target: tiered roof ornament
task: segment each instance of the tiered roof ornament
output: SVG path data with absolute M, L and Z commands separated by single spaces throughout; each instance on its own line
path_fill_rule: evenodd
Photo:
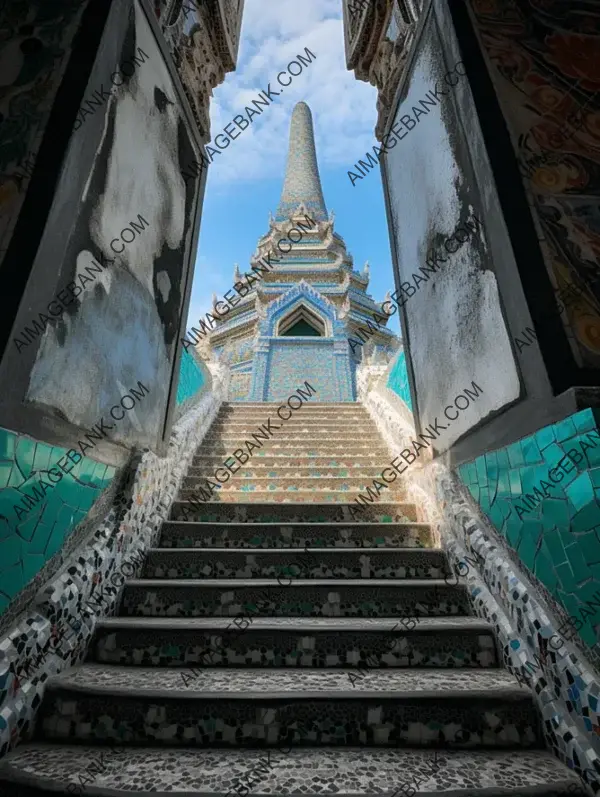
M 215 351 L 222 351 L 226 344 L 231 343 L 240 350 L 251 351 L 251 344 L 260 334 L 261 322 L 269 319 L 286 295 L 303 281 L 312 287 L 303 294 L 309 298 L 315 290 L 326 307 L 331 307 L 338 321 L 345 321 L 348 337 L 357 338 L 357 328 L 367 328 L 367 319 L 372 321 L 374 313 L 381 317 L 381 306 L 365 292 L 369 281 L 369 265 L 367 261 L 361 274 L 353 269 L 353 257 L 347 250 L 344 240 L 334 229 L 334 212 L 328 213 L 323 194 L 317 160 L 311 111 L 306 102 L 298 102 L 292 113 L 287 161 L 281 196 L 275 215 L 269 214 L 269 230 L 258 241 L 257 249 L 250 262 L 260 276 L 254 279 L 248 291 L 217 325 L 210 335 L 211 345 Z M 388 349 L 398 347 L 398 340 L 382 323 L 370 339 L 376 346 Z M 247 284 L 236 263 L 233 282 Z M 287 236 L 294 227 L 296 231 L 290 240 Z M 270 263 L 270 269 L 265 272 L 265 262 Z M 245 274 L 252 274 L 250 267 Z

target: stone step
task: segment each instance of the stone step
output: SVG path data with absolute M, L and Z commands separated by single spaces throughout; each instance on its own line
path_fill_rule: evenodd
M 249 462 L 241 466 L 246 470 L 261 467 L 315 467 L 319 468 L 323 466 L 354 468 L 366 466 L 375 468 L 379 475 L 382 469 L 381 459 L 370 454 L 354 454 L 350 456 L 338 454 L 334 457 L 330 455 L 321 456 L 316 454 L 296 455 L 277 454 L 273 455 L 260 452 Z M 194 455 L 192 468 L 190 468 L 190 476 L 196 468 L 201 468 L 203 476 L 207 471 L 214 473 L 215 468 L 222 467 L 225 457 L 221 455 L 213 455 L 203 453 Z M 236 464 L 235 460 L 231 464 Z
M 240 505 L 260 503 L 269 504 L 289 503 L 301 505 L 314 504 L 319 504 L 325 500 L 331 504 L 345 504 L 362 494 L 359 490 L 310 489 L 306 490 L 280 487 L 272 489 L 253 489 L 242 485 L 235 488 L 229 487 L 223 487 L 213 492 L 213 500 L 220 503 Z M 188 501 L 195 496 L 202 500 L 202 494 L 196 489 L 181 489 L 178 494 L 178 501 Z M 385 498 L 400 503 L 405 496 L 402 490 L 388 490 Z
M 107 618 L 97 624 L 89 658 L 102 663 L 129 666 L 186 666 L 313 668 L 356 668 L 356 678 L 373 668 L 406 667 L 498 667 L 498 662 L 493 627 L 476 617 L 424 618 L 402 622 L 395 619 L 355 618 L 270 618 L 252 617 L 234 624 L 230 618 Z
M 38 721 L 39 733 L 48 740 L 127 740 L 127 744 L 146 744 L 230 747 L 274 745 L 282 741 L 310 747 L 345 745 L 377 747 L 419 746 L 486 747 L 510 749 L 543 748 L 544 742 L 539 718 L 531 691 L 519 687 L 515 678 L 503 669 L 413 669 L 373 670 L 350 685 L 346 670 L 310 670 L 202 669 L 189 681 L 181 668 L 147 668 L 84 664 L 48 679 Z
M 228 548 L 241 549 L 333 547 L 339 550 L 367 547 L 373 548 L 398 547 L 428 548 L 433 546 L 432 530 L 428 523 L 324 523 L 320 522 L 304 523 L 289 523 L 233 522 L 201 522 L 165 521 L 161 529 L 160 546 L 164 548 Z
M 276 423 L 271 419 L 271 427 L 275 433 L 280 431 L 274 427 L 278 426 L 282 429 L 296 431 L 310 431 L 316 434 L 320 432 L 327 434 L 338 431 L 344 433 L 348 433 L 350 424 L 348 419 L 331 419 L 325 420 L 315 417 L 307 421 L 303 418 L 291 419 L 284 422 L 276 419 Z M 210 426 L 210 432 L 215 434 L 225 431 L 230 433 L 251 434 L 260 428 L 262 424 L 251 424 L 246 421 L 217 417 Z M 361 431 L 368 430 L 374 435 L 378 434 L 377 426 L 373 420 L 369 418 L 359 420 Z
M 251 441 L 258 449 L 262 448 L 266 450 L 284 453 L 281 449 L 290 449 L 295 447 L 302 451 L 314 450 L 318 452 L 341 451 L 346 456 L 351 456 L 355 453 L 371 453 L 376 457 L 380 452 L 384 458 L 383 465 L 387 464 L 386 460 L 390 457 L 388 450 L 381 439 L 373 440 L 368 440 L 362 437 L 357 439 L 356 431 L 347 442 L 341 442 L 336 438 L 327 439 L 322 436 L 308 435 L 287 435 L 279 434 L 268 440 Z M 223 449 L 230 453 L 243 447 L 245 438 L 235 435 L 213 435 L 207 434 L 198 449 L 199 453 L 207 453 L 211 450 Z M 253 457 L 257 455 L 253 450 Z
M 305 505 L 289 502 L 273 502 L 234 504 L 212 501 L 199 506 L 188 502 L 176 500 L 171 507 L 171 520 L 223 522 L 249 522 L 310 523 L 317 522 L 352 523 L 359 522 L 392 523 L 410 523 L 417 520 L 417 513 L 415 505 L 411 503 L 386 503 L 382 501 L 360 509 L 358 504 L 349 505 L 342 503 L 319 503 L 315 502 Z M 183 511 L 184 505 L 187 511 Z
M 303 617 L 308 616 L 341 617 L 409 617 L 467 615 L 472 614 L 467 588 L 461 583 L 450 585 L 441 580 L 430 580 L 334 579 L 294 579 L 290 585 L 285 580 L 280 584 L 274 579 L 257 579 L 180 579 L 176 580 L 132 579 L 125 582 L 120 612 L 121 616 L 187 617 L 234 616 L 238 615 L 249 616 Z
M 372 484 L 373 478 L 380 478 L 381 466 L 356 464 L 350 465 L 332 465 L 329 461 L 319 465 L 310 465 L 311 460 L 307 459 L 303 465 L 290 466 L 254 460 L 250 468 L 243 466 L 232 475 L 237 479 L 249 479 L 269 477 L 288 478 L 357 478 L 366 479 L 368 484 Z M 192 466 L 184 480 L 184 486 L 192 485 L 192 480 L 204 479 L 208 476 L 213 477 L 216 468 L 222 466 L 222 461 L 215 458 L 203 467 Z
M 365 491 L 369 486 L 373 491 L 373 479 L 356 476 L 308 476 L 304 477 L 292 476 L 270 476 L 266 475 L 250 478 L 246 478 L 236 475 L 220 486 L 220 491 L 241 491 L 255 485 L 257 491 L 264 490 L 270 491 L 296 489 L 300 491 L 313 490 L 337 492 L 344 491 L 359 493 Z M 189 476 L 184 478 L 181 493 L 189 490 L 193 491 L 201 487 L 209 489 L 206 483 L 207 477 L 214 481 L 214 474 L 209 471 L 201 477 Z M 394 484 L 387 488 L 386 498 L 391 492 L 403 497 L 405 490 L 396 488 Z
M 125 756 L 117 746 L 114 753 L 97 745 L 60 745 L 38 742 L 20 745 L 0 766 L 0 779 L 3 797 L 59 797 L 80 793 L 80 779 L 86 777 L 85 794 L 91 796 L 134 797 L 169 794 L 175 797 L 228 797 L 240 790 L 250 777 L 256 784 L 254 790 L 261 795 L 302 795 L 306 797 L 389 797 L 405 786 L 400 795 L 431 797 L 445 793 L 452 797 L 556 797 L 567 794 L 571 797 L 584 796 L 577 776 L 546 750 L 440 750 L 407 747 L 403 749 L 311 747 L 289 749 L 289 745 L 263 751 L 252 749 L 203 749 L 128 747 Z
M 316 401 L 314 396 L 300 408 L 303 413 L 308 412 L 317 412 L 333 414 L 357 413 L 368 414 L 368 412 L 362 403 L 358 402 L 322 402 Z M 257 414 L 262 413 L 270 414 L 277 413 L 277 409 L 281 406 L 283 402 L 229 402 L 221 405 L 219 412 L 224 414 L 249 413 L 253 413 Z M 294 410 L 293 418 L 297 414 L 298 410 Z
M 343 550 L 322 548 L 302 550 L 276 548 L 257 551 L 244 551 L 224 547 L 220 549 L 178 548 L 153 548 L 148 551 L 141 578 L 187 579 L 236 578 L 280 578 L 284 584 L 294 578 L 313 579 L 371 579 L 439 579 L 452 575 L 445 552 L 440 549 L 398 548 L 360 548 Z

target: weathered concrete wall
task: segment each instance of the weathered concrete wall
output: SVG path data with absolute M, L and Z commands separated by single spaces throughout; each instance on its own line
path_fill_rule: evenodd
M 473 112 L 468 80 L 457 72 L 451 78 L 454 88 L 442 78 L 461 59 L 455 42 L 443 40 L 433 18 L 421 37 L 406 83 L 406 92 L 392 115 L 391 129 L 399 130 L 402 137 L 384 158 L 393 245 L 401 284 L 400 301 L 404 300 L 404 341 L 411 360 L 418 419 L 423 427 L 443 416 L 443 410 L 463 388 L 474 380 L 485 395 L 441 434 L 435 448 L 442 452 L 489 415 L 504 408 L 520 396 L 519 378 L 500 299 L 497 270 L 514 265 L 511 247 L 505 230 L 488 209 L 500 213 L 484 160 L 477 161 L 478 153 L 485 157 Z M 466 136 L 465 123 L 473 124 Z

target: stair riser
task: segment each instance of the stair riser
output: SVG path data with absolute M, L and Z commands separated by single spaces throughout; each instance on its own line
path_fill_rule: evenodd
M 329 451 L 342 452 L 346 456 L 351 456 L 353 452 L 360 453 L 368 453 L 376 456 L 381 453 L 385 457 L 389 457 L 388 451 L 381 443 L 363 442 L 356 439 L 355 433 L 348 442 L 340 442 L 336 435 L 330 439 L 305 435 L 287 436 L 279 435 L 269 441 L 258 441 L 257 448 L 263 448 L 280 453 L 291 451 L 290 456 L 296 455 L 292 449 L 297 449 L 297 452 L 315 450 L 320 453 Z M 221 436 L 217 437 L 208 436 L 203 439 L 199 453 L 208 454 L 224 451 L 232 454 L 234 450 L 243 449 L 244 439 L 237 436 L 225 437 Z M 250 440 L 253 445 L 256 441 Z M 267 443 L 263 446 L 259 443 Z
M 295 557 L 285 553 L 262 553 L 194 551 L 154 550 L 149 553 L 143 569 L 143 578 L 187 579 L 202 578 L 281 578 L 285 586 L 291 578 L 344 578 L 421 579 L 432 578 L 439 579 L 451 574 L 443 552 L 415 550 L 408 552 L 363 553 L 359 550 L 351 551 L 298 553 Z
M 288 490 L 292 488 L 300 490 L 319 490 L 340 491 L 345 490 L 357 492 L 365 491 L 369 487 L 373 488 L 373 480 L 358 477 L 346 476 L 334 477 L 318 476 L 299 478 L 300 477 L 261 476 L 250 478 L 237 475 L 220 486 L 220 492 L 246 489 L 251 486 L 258 490 Z M 199 478 L 185 477 L 181 492 L 197 491 L 200 486 L 207 490 L 206 478 L 213 479 L 213 475 L 208 471 Z M 402 493 L 405 491 L 396 489 L 395 493 Z M 389 490 L 394 491 L 392 486 Z
M 319 504 L 325 501 L 332 504 L 347 504 L 351 500 L 359 495 L 360 491 L 309 490 L 281 489 L 264 490 L 260 489 L 252 490 L 238 488 L 234 490 L 230 489 L 221 489 L 213 493 L 213 499 L 225 504 L 290 503 L 301 505 L 306 504 Z M 405 496 L 403 492 L 391 491 L 385 496 L 390 500 L 401 502 Z M 198 493 L 193 490 L 181 490 L 178 495 L 179 500 L 186 500 Z
M 365 466 L 376 470 L 376 475 L 381 475 L 381 460 L 373 456 L 361 454 L 349 457 L 345 455 L 336 454 L 334 459 L 330 456 L 308 455 L 303 456 L 295 454 L 291 455 L 263 456 L 259 454 L 252 459 L 252 464 L 241 466 L 245 469 L 263 468 L 304 467 L 315 468 L 328 467 L 344 467 L 350 470 L 356 467 Z M 190 471 L 190 475 L 198 475 L 205 476 L 207 471 L 213 473 L 217 467 L 223 467 L 224 457 L 200 454 L 193 457 L 193 465 Z M 242 474 L 241 469 L 234 474 Z M 202 472 L 195 474 L 196 469 Z
M 161 529 L 160 548 L 227 548 L 238 549 L 328 547 L 336 546 L 343 550 L 366 547 L 411 547 L 424 548 L 432 546 L 432 533 L 428 526 L 400 526 L 388 523 L 363 526 L 351 526 L 342 524 L 318 525 L 313 524 L 293 526 L 228 524 L 224 526 L 198 526 L 166 522 Z
M 285 424 L 285 430 L 287 434 L 301 434 L 306 432 L 314 436 L 322 433 L 326 435 L 339 434 L 351 437 L 353 433 L 349 428 L 350 421 L 346 420 L 328 423 L 316 420 L 310 421 L 303 420 L 292 423 L 291 421 Z M 248 423 L 239 423 L 228 421 L 212 423 L 209 432 L 212 436 L 224 434 L 228 436 L 239 435 L 243 437 L 256 432 L 260 425 L 252 425 Z M 366 422 L 361 419 L 360 424 L 361 432 L 365 434 L 374 435 L 378 434 L 377 428 L 374 422 Z M 356 436 L 356 429 L 353 434 Z
M 92 650 L 92 657 L 99 662 L 129 666 L 251 667 L 318 668 L 357 668 L 357 675 L 378 667 L 488 668 L 498 666 L 493 636 L 479 632 L 450 630 L 434 633 L 422 633 L 417 628 L 411 632 L 393 635 L 388 632 L 323 631 L 315 633 L 282 629 L 270 632 L 250 626 L 240 631 L 234 627 L 230 633 L 216 633 L 212 631 L 145 630 L 135 629 L 97 632 Z
M 239 480 L 272 478 L 283 479 L 347 479 L 359 479 L 372 486 L 373 479 L 379 477 L 382 469 L 375 466 L 366 466 L 350 467 L 342 465 L 332 465 L 328 462 L 327 464 L 290 467 L 279 465 L 263 465 L 262 461 L 253 465 L 250 469 L 244 468 L 233 474 Z M 203 466 L 190 468 L 187 475 L 184 479 L 184 487 L 191 486 L 204 480 L 208 475 L 212 476 L 219 465 L 218 459 Z
M 216 699 L 208 697 L 192 700 L 186 695 L 172 699 L 130 696 L 126 693 L 107 701 L 107 697 L 86 695 L 76 691 L 48 689 L 42 711 L 41 728 L 45 738 L 83 741 L 126 738 L 129 743 L 199 746 L 203 747 L 256 746 L 273 745 L 286 739 L 298 745 L 394 747 L 446 745 L 459 748 L 485 746 L 508 749 L 544 747 L 531 695 L 524 694 L 522 698 L 511 702 L 492 697 L 475 698 L 471 696 L 428 699 L 415 697 L 404 699 L 380 696 L 340 699 L 339 695 L 314 699 Z
M 200 507 L 192 504 L 186 504 L 176 501 L 172 506 L 170 519 L 194 522 L 270 522 L 283 523 L 287 522 L 302 523 L 342 523 L 367 522 L 384 523 L 388 522 L 405 523 L 417 521 L 416 508 L 413 504 L 404 503 L 398 504 L 387 504 L 379 503 L 375 506 L 364 507 L 360 512 L 357 505 L 353 506 L 354 514 L 351 513 L 346 505 L 332 502 L 331 504 L 315 503 L 304 506 L 292 503 L 246 504 L 207 503 Z M 184 505 L 187 511 L 181 510 Z
M 395 585 L 381 587 L 365 581 L 365 585 L 356 586 L 342 583 L 338 586 L 299 585 L 282 580 L 283 586 L 240 585 L 234 589 L 200 585 L 177 586 L 166 581 L 164 586 L 135 586 L 130 583 L 125 584 L 120 612 L 121 616 L 186 617 L 254 616 L 291 617 L 429 617 L 472 614 L 467 593 L 462 585 L 450 587 L 410 586 L 398 581 Z

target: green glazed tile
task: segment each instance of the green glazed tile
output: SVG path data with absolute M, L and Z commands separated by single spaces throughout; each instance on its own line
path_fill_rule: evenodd
M 17 444 L 15 459 L 20 470 L 26 479 L 30 478 L 33 468 L 33 463 L 35 455 L 36 443 L 34 440 L 26 437 L 20 437 Z
M 589 408 L 576 413 L 571 418 L 576 428 L 578 433 L 582 433 L 593 430 L 596 426 L 596 424 L 593 413 Z
M 524 458 L 526 464 L 535 464 L 543 461 L 543 458 L 534 436 L 530 436 L 521 441 L 521 448 Z
M 588 472 L 581 474 L 572 480 L 565 488 L 566 493 L 576 510 L 578 511 L 588 504 L 594 501 L 594 489 Z
M 566 418 L 554 425 L 556 436 L 556 441 L 560 443 L 565 441 L 569 441 L 577 435 L 576 427 L 571 418 Z
M 541 451 L 555 442 L 555 434 L 553 426 L 550 425 L 539 430 L 535 434 L 536 441 Z M 545 451 L 544 454 L 545 457 Z
M 16 441 L 17 437 L 15 433 L 0 427 L 0 459 L 14 460 L 15 455 Z
M 513 468 L 517 468 L 523 466 L 525 463 L 524 457 L 521 448 L 520 441 L 516 441 L 518 442 L 513 443 L 506 448 L 507 453 L 509 458 L 510 466 Z
M 555 570 L 562 589 L 570 593 L 575 591 L 578 587 L 578 583 L 574 576 L 570 565 L 568 561 L 565 563 L 560 563 L 555 565 Z
M 545 448 L 543 452 L 545 461 L 549 468 L 555 468 L 557 464 L 565 455 L 565 453 L 560 446 L 555 443 L 551 443 Z
M 548 530 L 554 527 L 569 529 L 570 523 L 570 513 L 566 499 L 562 500 L 559 498 L 549 498 L 544 501 L 542 507 L 542 516 L 544 528 Z
M 523 526 L 521 534 L 521 538 L 517 550 L 519 556 L 529 569 L 533 570 L 534 566 L 535 554 L 538 547 L 538 541 L 542 531 L 541 524 L 523 517 Z
M 544 551 L 549 561 L 555 565 L 559 564 L 567 563 L 567 557 L 560 534 L 556 531 L 546 531 L 543 535 L 541 543 L 541 550 Z
M 487 487 L 488 483 L 488 479 L 487 475 L 485 459 L 484 457 L 478 457 L 476 461 L 477 476 L 477 480 L 478 484 L 482 487 Z
M 594 487 L 596 488 L 600 488 L 600 467 L 596 467 L 598 468 L 593 468 L 588 471 Z
M 574 513 L 571 518 L 569 528 L 572 534 L 578 534 L 586 532 L 600 522 L 600 511 L 597 500 L 586 505 L 580 510 Z M 570 503 L 570 509 L 573 510 L 574 506 Z
M 511 495 L 510 484 L 509 476 L 508 471 L 504 471 L 499 474 L 497 489 L 497 494 L 500 498 L 502 496 L 507 496 Z
M 537 477 L 537 471 L 538 469 L 532 466 L 525 466 L 519 469 L 520 473 L 521 487 L 523 493 L 531 493 L 534 487 L 538 487 L 539 481 Z
M 499 471 L 498 458 L 496 452 L 492 451 L 485 454 L 486 470 L 489 478 L 497 478 Z
M 13 470 L 13 466 L 12 462 L 8 461 L 0 461 L 0 489 L 4 488 L 9 486 L 11 475 Z
M 600 447 L 597 440 L 587 437 L 582 439 L 590 448 L 583 447 L 580 449 L 585 455 L 591 467 L 594 467 L 600 465 Z
M 581 585 L 586 580 L 590 578 L 590 572 L 586 561 L 579 545 L 575 540 L 572 545 L 566 547 L 565 552 L 576 582 Z
M 554 592 L 558 583 L 558 580 L 552 563 L 554 558 L 544 550 L 543 541 L 542 544 L 542 548 L 537 554 L 534 568 L 533 569 L 534 574 L 543 582 L 550 592 Z
M 40 471 L 42 470 L 47 471 L 52 464 L 50 460 L 51 451 L 51 447 L 39 442 L 37 442 L 33 466 L 36 471 Z
M 498 466 L 501 472 L 507 471 L 510 467 L 510 464 L 507 452 L 505 448 L 499 449 L 495 452 L 497 458 Z
M 520 476 L 520 471 L 515 468 L 508 471 L 511 494 L 514 497 L 518 497 L 523 493 Z

